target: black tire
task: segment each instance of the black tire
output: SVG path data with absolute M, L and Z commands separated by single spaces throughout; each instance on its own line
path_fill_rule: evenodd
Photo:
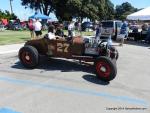
M 38 65 L 39 59 L 39 57 L 38 52 L 36 48 L 31 46 L 26 46 L 22 47 L 19 51 L 19 54 L 18 55 L 20 60 L 24 67 L 29 68 L 34 68 Z
M 108 82 L 112 80 L 116 77 L 117 71 L 116 65 L 108 58 L 103 56 L 98 58 L 97 58 L 95 62 L 95 64 L 96 76 L 103 81 Z

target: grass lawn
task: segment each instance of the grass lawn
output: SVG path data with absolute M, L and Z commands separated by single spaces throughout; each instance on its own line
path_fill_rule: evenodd
M 0 45 L 9 44 L 20 43 L 30 39 L 30 35 L 29 31 L 9 31 L 5 30 L 7 31 L 0 32 Z
M 28 31 L 12 31 L 7 30 L 3 31 L 0 31 L 0 45 L 13 44 L 26 42 L 25 41 L 32 39 L 30 37 L 30 32 Z M 94 33 L 92 32 L 82 32 L 82 35 L 91 35 Z M 47 33 L 47 31 L 42 31 L 43 35 Z M 67 34 L 67 31 L 65 31 L 65 34 Z M 77 35 L 80 35 L 78 32 Z
M 0 32 L 0 45 L 10 44 L 21 43 L 31 39 L 30 36 L 30 32 L 28 31 L 9 31 L 8 30 Z

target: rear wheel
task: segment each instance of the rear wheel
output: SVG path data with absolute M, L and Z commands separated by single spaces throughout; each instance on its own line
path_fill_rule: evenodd
M 38 65 L 39 59 L 39 57 L 37 49 L 31 46 L 26 46 L 22 47 L 19 51 L 19 55 L 18 55 L 21 62 L 26 68 L 34 68 Z
M 105 57 L 100 57 L 96 59 L 95 64 L 96 76 L 100 79 L 107 82 L 114 79 L 116 77 L 117 71 L 116 66 L 109 58 Z

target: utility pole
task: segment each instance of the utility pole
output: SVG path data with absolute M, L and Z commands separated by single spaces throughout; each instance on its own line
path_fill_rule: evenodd
M 12 2 L 14 0 L 9 0 L 10 4 L 11 13 L 10 11 L 11 15 L 13 13 Z

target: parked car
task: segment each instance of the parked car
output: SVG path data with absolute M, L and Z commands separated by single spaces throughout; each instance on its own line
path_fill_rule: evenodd
M 23 30 L 23 26 L 22 28 L 21 24 L 17 23 L 12 23 L 8 25 L 7 28 L 9 30 Z
M 82 31 L 88 31 L 92 30 L 93 31 L 94 30 L 94 26 L 92 22 L 85 22 L 81 24 L 81 27 Z
M 121 26 L 122 26 L 122 22 L 117 20 L 109 20 L 105 21 L 102 21 L 102 30 L 101 34 L 107 35 L 105 34 L 110 34 L 115 41 L 116 39 L 118 34 L 120 34 Z
M 4 25 L 0 24 L 0 31 L 4 31 L 6 29 Z
M 94 72 L 96 73 L 97 77 L 104 81 L 108 81 L 113 80 L 116 76 L 117 72 L 116 63 L 117 57 L 117 53 L 116 48 L 112 47 L 107 41 L 108 40 L 102 40 L 99 42 L 95 42 L 95 38 L 93 37 L 83 37 L 77 36 L 79 37 L 73 37 L 73 39 L 68 41 L 69 40 L 63 39 L 58 39 L 52 40 L 48 39 L 47 35 L 45 35 L 44 38 L 33 40 L 27 41 L 24 46 L 19 51 L 19 58 L 21 63 L 27 68 L 36 68 L 39 63 L 40 56 L 47 56 L 47 58 L 60 58 L 75 59 L 90 62 L 94 62 Z
M 20 24 L 23 30 L 27 30 L 29 28 L 27 27 L 28 25 L 27 26 L 28 22 L 26 21 L 22 21 L 24 22 L 20 22 Z

